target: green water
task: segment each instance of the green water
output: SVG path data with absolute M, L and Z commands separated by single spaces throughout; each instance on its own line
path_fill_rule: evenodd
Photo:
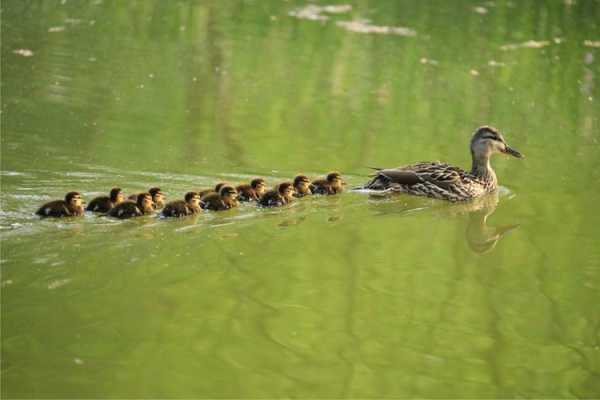
M 1 215 L 1 393 L 4 398 L 222 398 L 309 397 L 316 398 L 495 397 L 600 398 L 600 212 L 600 2 L 595 0 L 518 2 L 347 0 L 339 13 L 312 12 L 303 0 L 205 1 L 43 1 L 6 0 L 2 2 Z M 526 160 L 497 156 L 493 161 L 501 186 L 498 194 L 474 203 L 454 205 L 403 196 L 380 199 L 349 192 L 333 197 L 307 198 L 279 210 L 258 210 L 252 206 L 175 221 L 146 217 L 124 222 L 88 215 L 81 219 L 40 221 L 32 212 L 42 203 L 79 189 L 87 200 L 118 185 L 130 193 L 158 185 L 174 200 L 190 190 L 224 180 L 237 183 L 262 175 L 271 185 L 301 172 L 315 177 L 339 169 L 351 186 L 365 182 L 369 166 L 394 166 L 421 160 L 441 160 L 470 167 L 468 143 L 471 132 L 481 124 L 495 124 Z M 371 24 L 343 24 L 365 18 Z M 303 12 L 322 21 L 299 18 Z

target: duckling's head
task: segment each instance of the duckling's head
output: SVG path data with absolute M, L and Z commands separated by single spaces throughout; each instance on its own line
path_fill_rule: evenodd
M 81 196 L 79 192 L 70 192 L 65 195 L 65 202 L 72 208 L 78 208 L 82 206 L 83 202 Z
M 260 178 L 256 178 L 251 181 L 251 186 L 259 197 L 263 195 L 266 191 L 266 184 L 264 179 Z
M 297 192 L 302 194 L 309 193 L 310 193 L 310 181 L 308 177 L 304 175 L 298 175 L 294 178 L 293 185 L 294 187 Z
M 116 203 L 116 204 L 120 203 L 124 201 L 124 195 L 121 188 L 112 188 L 109 195 L 111 203 Z
M 277 189 L 279 194 L 283 197 L 289 200 L 293 199 L 294 188 L 292 182 L 283 182 L 278 185 Z
M 216 184 L 214 190 L 216 193 L 220 193 L 220 191 L 222 187 L 227 185 L 227 183 L 223 182 L 221 182 Z
M 151 194 L 149 193 L 139 193 L 137 197 L 137 202 L 136 200 L 137 205 L 141 210 L 146 211 L 153 210 L 153 198 Z
M 166 200 L 166 196 L 162 193 L 161 189 L 157 187 L 152 187 L 148 192 L 151 196 L 154 203 L 157 207 L 161 207 L 164 206 L 164 201 Z
M 227 199 L 235 200 L 237 197 L 237 192 L 235 188 L 229 185 L 224 184 L 220 189 L 219 194 L 222 198 Z
M 492 154 L 499 153 L 508 154 L 518 158 L 523 158 L 522 154 L 508 145 L 500 132 L 495 128 L 491 126 L 482 126 L 476 130 L 471 140 L 470 146 L 472 155 L 474 159 L 488 159 Z
M 332 187 L 337 189 L 341 189 L 345 183 L 342 178 L 341 174 L 337 172 L 332 172 L 328 174 L 326 178 L 329 183 Z
M 200 195 L 196 192 L 190 192 L 186 193 L 184 198 L 186 203 L 190 206 L 197 207 L 199 207 L 200 199 Z

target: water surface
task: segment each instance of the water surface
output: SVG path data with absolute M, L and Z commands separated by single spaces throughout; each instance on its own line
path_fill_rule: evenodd
M 2 132 L 0 236 L 2 240 L 2 396 L 9 398 L 274 397 L 371 398 L 425 397 L 464 398 L 517 397 L 600 398 L 600 212 L 600 85 L 600 2 L 410 1 L 193 1 L 2 1 Z M 471 132 L 482 123 L 496 125 L 526 160 L 497 157 L 492 161 L 502 186 L 498 194 L 464 205 L 408 197 L 376 198 L 360 193 L 305 199 L 280 210 L 259 210 L 252 206 L 175 221 L 146 217 L 124 222 L 91 215 L 78 219 L 40 220 L 32 214 L 41 203 L 77 189 L 89 200 L 117 185 L 132 193 L 158 185 L 174 200 L 187 191 L 225 180 L 236 184 L 261 175 L 272 185 L 299 172 L 315 177 L 339 169 L 352 187 L 366 181 L 370 166 L 394 166 L 421 160 L 441 160 L 469 167 L 468 143 Z

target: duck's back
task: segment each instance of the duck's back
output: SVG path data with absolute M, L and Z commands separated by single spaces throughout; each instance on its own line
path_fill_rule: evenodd
M 486 186 L 485 182 L 458 167 L 438 162 L 421 162 L 392 169 L 377 169 L 373 179 L 366 184 L 363 188 L 374 190 L 389 190 L 421 196 L 424 196 L 452 201 L 462 201 L 471 199 L 494 189 Z
M 281 206 L 285 204 L 284 200 L 277 190 L 269 190 L 263 194 L 259 201 L 259 205 L 263 207 L 272 207 Z
M 56 200 L 47 203 L 43 205 L 36 211 L 36 215 L 44 217 L 63 217 L 72 215 L 67 206 L 66 202 L 62 200 Z
M 239 201 L 247 202 L 251 201 L 255 201 L 258 200 L 258 195 L 257 197 L 256 192 L 252 186 L 248 184 L 244 184 L 236 187 L 236 191 L 238 192 L 238 197 Z
M 228 208 L 224 203 L 221 198 L 219 194 L 213 192 L 201 198 L 200 205 L 202 209 L 214 210 L 217 211 L 224 210 Z
M 143 214 L 135 202 L 131 201 L 126 201 L 117 205 L 109 210 L 108 214 L 109 216 L 121 219 L 125 219 L 140 216 L 144 215 Z
M 334 194 L 335 192 L 328 181 L 325 179 L 320 179 L 312 182 L 309 187 L 313 195 L 314 194 L 318 194 L 323 195 Z
M 200 209 L 195 209 L 191 207 L 183 200 L 177 200 L 166 204 L 161 214 L 166 217 L 181 217 L 191 215 L 196 213 L 200 211 Z
M 86 209 L 88 211 L 105 213 L 109 211 L 112 207 L 113 205 L 108 196 L 102 196 L 100 197 L 94 198 L 88 205 Z

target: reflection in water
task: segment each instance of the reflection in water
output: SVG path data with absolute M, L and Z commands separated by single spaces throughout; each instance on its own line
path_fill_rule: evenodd
M 498 193 L 496 192 L 478 199 L 472 205 L 473 209 L 469 210 L 469 220 L 466 231 L 466 239 L 470 249 L 475 252 L 483 254 L 489 252 L 494 249 L 499 240 L 507 233 L 519 227 L 519 224 L 515 224 L 495 226 L 491 226 L 487 224 L 487 218 L 494 213 L 498 205 L 499 199 Z
M 498 206 L 500 198 L 498 191 L 468 202 L 456 203 L 449 203 L 436 200 L 415 198 L 404 195 L 393 194 L 369 193 L 370 199 L 375 200 L 371 203 L 379 213 L 387 215 L 395 213 L 410 215 L 416 212 L 430 211 L 438 213 L 443 217 L 451 217 L 468 214 L 468 222 L 464 237 L 469 247 L 473 252 L 482 254 L 492 251 L 500 240 L 509 232 L 519 227 L 519 224 L 514 224 L 494 226 L 488 225 L 487 220 L 495 211 Z M 392 197 L 401 197 L 406 198 L 406 202 L 400 204 L 395 201 L 389 201 Z

